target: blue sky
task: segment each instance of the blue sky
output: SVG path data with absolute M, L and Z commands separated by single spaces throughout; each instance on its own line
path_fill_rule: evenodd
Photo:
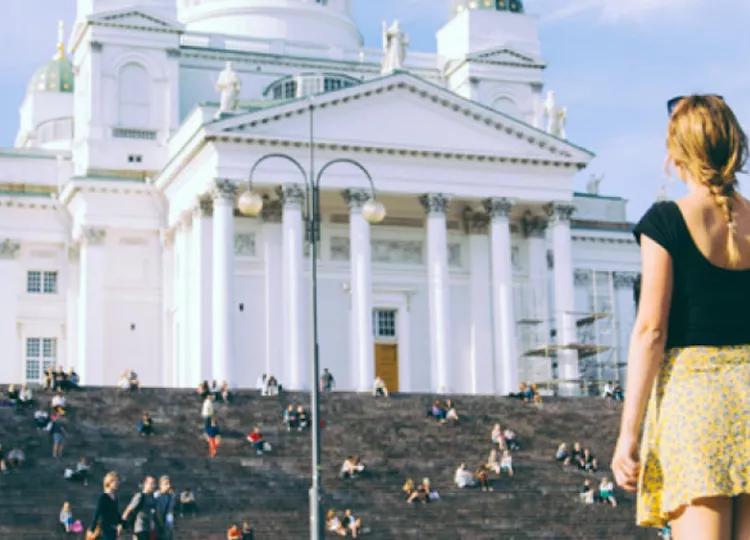
M 670 97 L 694 92 L 719 93 L 726 98 L 746 128 L 750 125 L 750 40 L 747 23 L 750 19 L 750 2 L 741 0 L 525 0 L 526 11 L 539 17 L 543 54 L 549 65 L 545 76 L 547 87 L 556 91 L 559 102 L 569 108 L 568 133 L 570 140 L 594 151 L 598 155 L 590 167 L 579 175 L 578 186 L 582 190 L 590 173 L 605 174 L 602 194 L 623 196 L 629 200 L 629 219 L 635 219 L 646 210 L 665 179 L 663 166 L 666 117 L 664 102 Z M 47 61 L 54 51 L 57 19 L 65 19 L 69 29 L 74 17 L 74 0 L 3 0 L 4 16 L 0 24 L 4 45 L 0 53 L 0 146 L 11 146 L 18 126 L 18 109 L 28 80 L 35 68 Z M 434 33 L 449 17 L 449 0 L 353 0 L 354 12 L 367 46 L 379 47 L 381 20 L 399 18 L 411 41 L 411 50 L 434 51 Z M 676 178 L 669 186 L 671 196 L 682 192 Z

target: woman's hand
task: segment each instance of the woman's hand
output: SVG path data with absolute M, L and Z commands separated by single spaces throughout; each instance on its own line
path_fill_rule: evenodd
M 620 434 L 615 449 L 612 461 L 611 466 L 617 485 L 626 491 L 632 493 L 636 492 L 640 466 L 638 454 L 638 436 Z

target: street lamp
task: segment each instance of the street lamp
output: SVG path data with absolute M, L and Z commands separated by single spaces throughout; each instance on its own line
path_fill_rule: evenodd
M 310 540 L 322 540 L 325 536 L 325 525 L 320 504 L 322 492 L 321 484 L 320 401 L 318 381 L 319 377 L 319 356 L 317 270 L 318 249 L 321 219 L 320 212 L 320 183 L 323 175 L 327 169 L 334 165 L 347 164 L 353 166 L 361 171 L 369 182 L 371 197 L 363 206 L 362 215 L 371 224 L 381 223 L 387 214 L 384 205 L 376 199 L 374 183 L 368 170 L 356 160 L 345 158 L 334 159 L 324 164 L 316 175 L 314 165 L 314 106 L 311 102 L 308 107 L 309 115 L 309 171 L 305 169 L 296 159 L 289 155 L 281 153 L 266 154 L 258 159 L 251 168 L 248 179 L 248 188 L 240 197 L 238 205 L 240 212 L 245 215 L 256 216 L 261 212 L 264 202 L 258 194 L 252 191 L 252 184 L 255 172 L 260 164 L 271 159 L 280 159 L 291 163 L 301 174 L 307 187 L 305 222 L 311 249 L 310 257 L 312 284 L 312 316 L 313 360 L 311 372 L 311 424 L 312 454 L 311 487 L 309 493 L 310 525 Z

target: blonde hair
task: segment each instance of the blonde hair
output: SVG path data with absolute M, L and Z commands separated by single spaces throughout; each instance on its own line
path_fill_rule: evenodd
M 726 252 L 730 266 L 738 265 L 740 257 L 733 207 L 737 184 L 736 173 L 742 169 L 748 157 L 748 140 L 733 112 L 721 97 L 706 95 L 693 95 L 684 98 L 676 105 L 670 119 L 667 140 L 668 157 L 682 173 L 686 173 L 695 182 L 708 188 L 715 203 L 721 210 L 728 227 Z
M 104 491 L 108 490 L 114 482 L 119 480 L 119 476 L 117 472 L 113 471 L 109 471 L 104 477 L 103 482 L 103 487 Z

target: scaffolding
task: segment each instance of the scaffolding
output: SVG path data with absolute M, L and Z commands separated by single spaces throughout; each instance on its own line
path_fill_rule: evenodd
M 547 288 L 529 283 L 520 284 L 516 295 L 517 317 L 516 323 L 522 379 L 533 382 L 542 387 L 558 387 L 563 384 L 578 385 L 585 394 L 597 393 L 605 381 L 620 381 L 620 351 L 618 323 L 615 313 L 614 274 L 590 269 L 588 279 L 583 280 L 591 286 L 587 289 L 589 309 L 582 311 L 566 312 L 562 314 L 564 323 L 575 325 L 575 339 L 568 343 L 559 343 L 556 337 L 558 320 L 549 317 L 548 300 L 539 299 Z M 561 376 L 560 363 L 566 352 L 576 352 L 578 363 L 578 377 L 567 379 Z

